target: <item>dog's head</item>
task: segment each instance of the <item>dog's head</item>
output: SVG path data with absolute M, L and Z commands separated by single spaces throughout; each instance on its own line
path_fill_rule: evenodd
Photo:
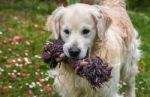
M 65 43 L 63 47 L 64 53 L 69 57 L 81 59 L 87 57 L 91 48 L 94 43 L 94 40 L 96 36 L 97 35 L 101 41 L 102 40 L 105 38 L 106 29 L 107 30 L 111 22 L 110 18 L 105 14 L 104 14 L 98 6 L 82 4 L 76 4 L 66 7 L 62 7 L 58 8 L 53 12 L 51 16 L 48 17 L 47 26 L 48 29 L 52 31 L 52 38 L 59 39 L 57 38 L 61 38 Z

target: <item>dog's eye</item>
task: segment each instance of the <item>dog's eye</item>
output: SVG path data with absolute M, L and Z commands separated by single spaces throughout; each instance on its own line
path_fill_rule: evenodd
M 65 34 L 70 34 L 70 31 L 67 29 L 64 30 Z
M 83 29 L 82 33 L 85 35 L 89 33 L 91 31 L 88 29 Z

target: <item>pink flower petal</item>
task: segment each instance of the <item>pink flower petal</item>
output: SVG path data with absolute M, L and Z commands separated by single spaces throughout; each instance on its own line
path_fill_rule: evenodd
M 38 82 L 40 83 L 44 83 L 46 81 L 43 79 L 39 79 Z
M 51 91 L 53 89 L 49 86 L 43 86 L 42 89 L 44 91 Z
M 31 95 L 33 95 L 33 91 L 32 90 L 28 90 L 28 94 Z
M 13 42 L 19 42 L 21 39 L 21 37 L 17 35 L 15 36 L 10 40 Z

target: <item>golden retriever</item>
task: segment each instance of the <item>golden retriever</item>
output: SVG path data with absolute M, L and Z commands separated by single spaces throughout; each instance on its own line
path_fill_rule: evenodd
M 136 97 L 135 92 L 135 76 L 138 70 L 137 63 L 140 58 L 140 50 L 138 49 L 139 45 L 138 33 L 134 28 L 126 11 L 124 1 L 122 0 L 107 0 L 101 5 L 95 5 L 81 4 L 81 3 L 68 6 L 69 7 L 60 7 L 55 10 L 49 17 L 46 25 L 49 30 L 52 31 L 52 38 L 56 39 L 61 38 L 65 43 L 63 47 L 64 52 L 68 57 L 72 57 L 80 59 L 84 58 L 88 56 L 99 56 L 113 68 L 112 73 L 112 77 L 109 81 L 105 83 L 99 88 L 93 89 L 87 81 L 87 80 L 75 74 L 73 70 L 66 64 L 62 64 L 52 71 L 55 72 L 54 83 L 54 88 L 59 92 L 62 97 L 123 97 L 118 93 L 119 89 L 119 84 L 120 80 L 126 81 L 127 85 L 125 97 Z

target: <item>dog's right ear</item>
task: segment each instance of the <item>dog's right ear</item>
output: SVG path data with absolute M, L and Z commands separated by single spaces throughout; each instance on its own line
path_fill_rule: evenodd
M 105 38 L 106 32 L 110 25 L 111 25 L 112 21 L 111 19 L 105 12 L 102 8 L 96 5 L 94 5 L 94 8 L 96 8 L 95 11 L 92 11 L 92 16 L 96 24 L 97 34 L 100 40 L 104 40 Z
M 65 8 L 64 7 L 60 7 L 58 8 L 49 16 L 48 17 L 46 24 L 46 28 L 49 29 L 47 30 L 52 32 L 52 33 L 51 37 L 55 39 L 58 39 L 59 38 L 60 30 L 60 20 L 65 11 Z

